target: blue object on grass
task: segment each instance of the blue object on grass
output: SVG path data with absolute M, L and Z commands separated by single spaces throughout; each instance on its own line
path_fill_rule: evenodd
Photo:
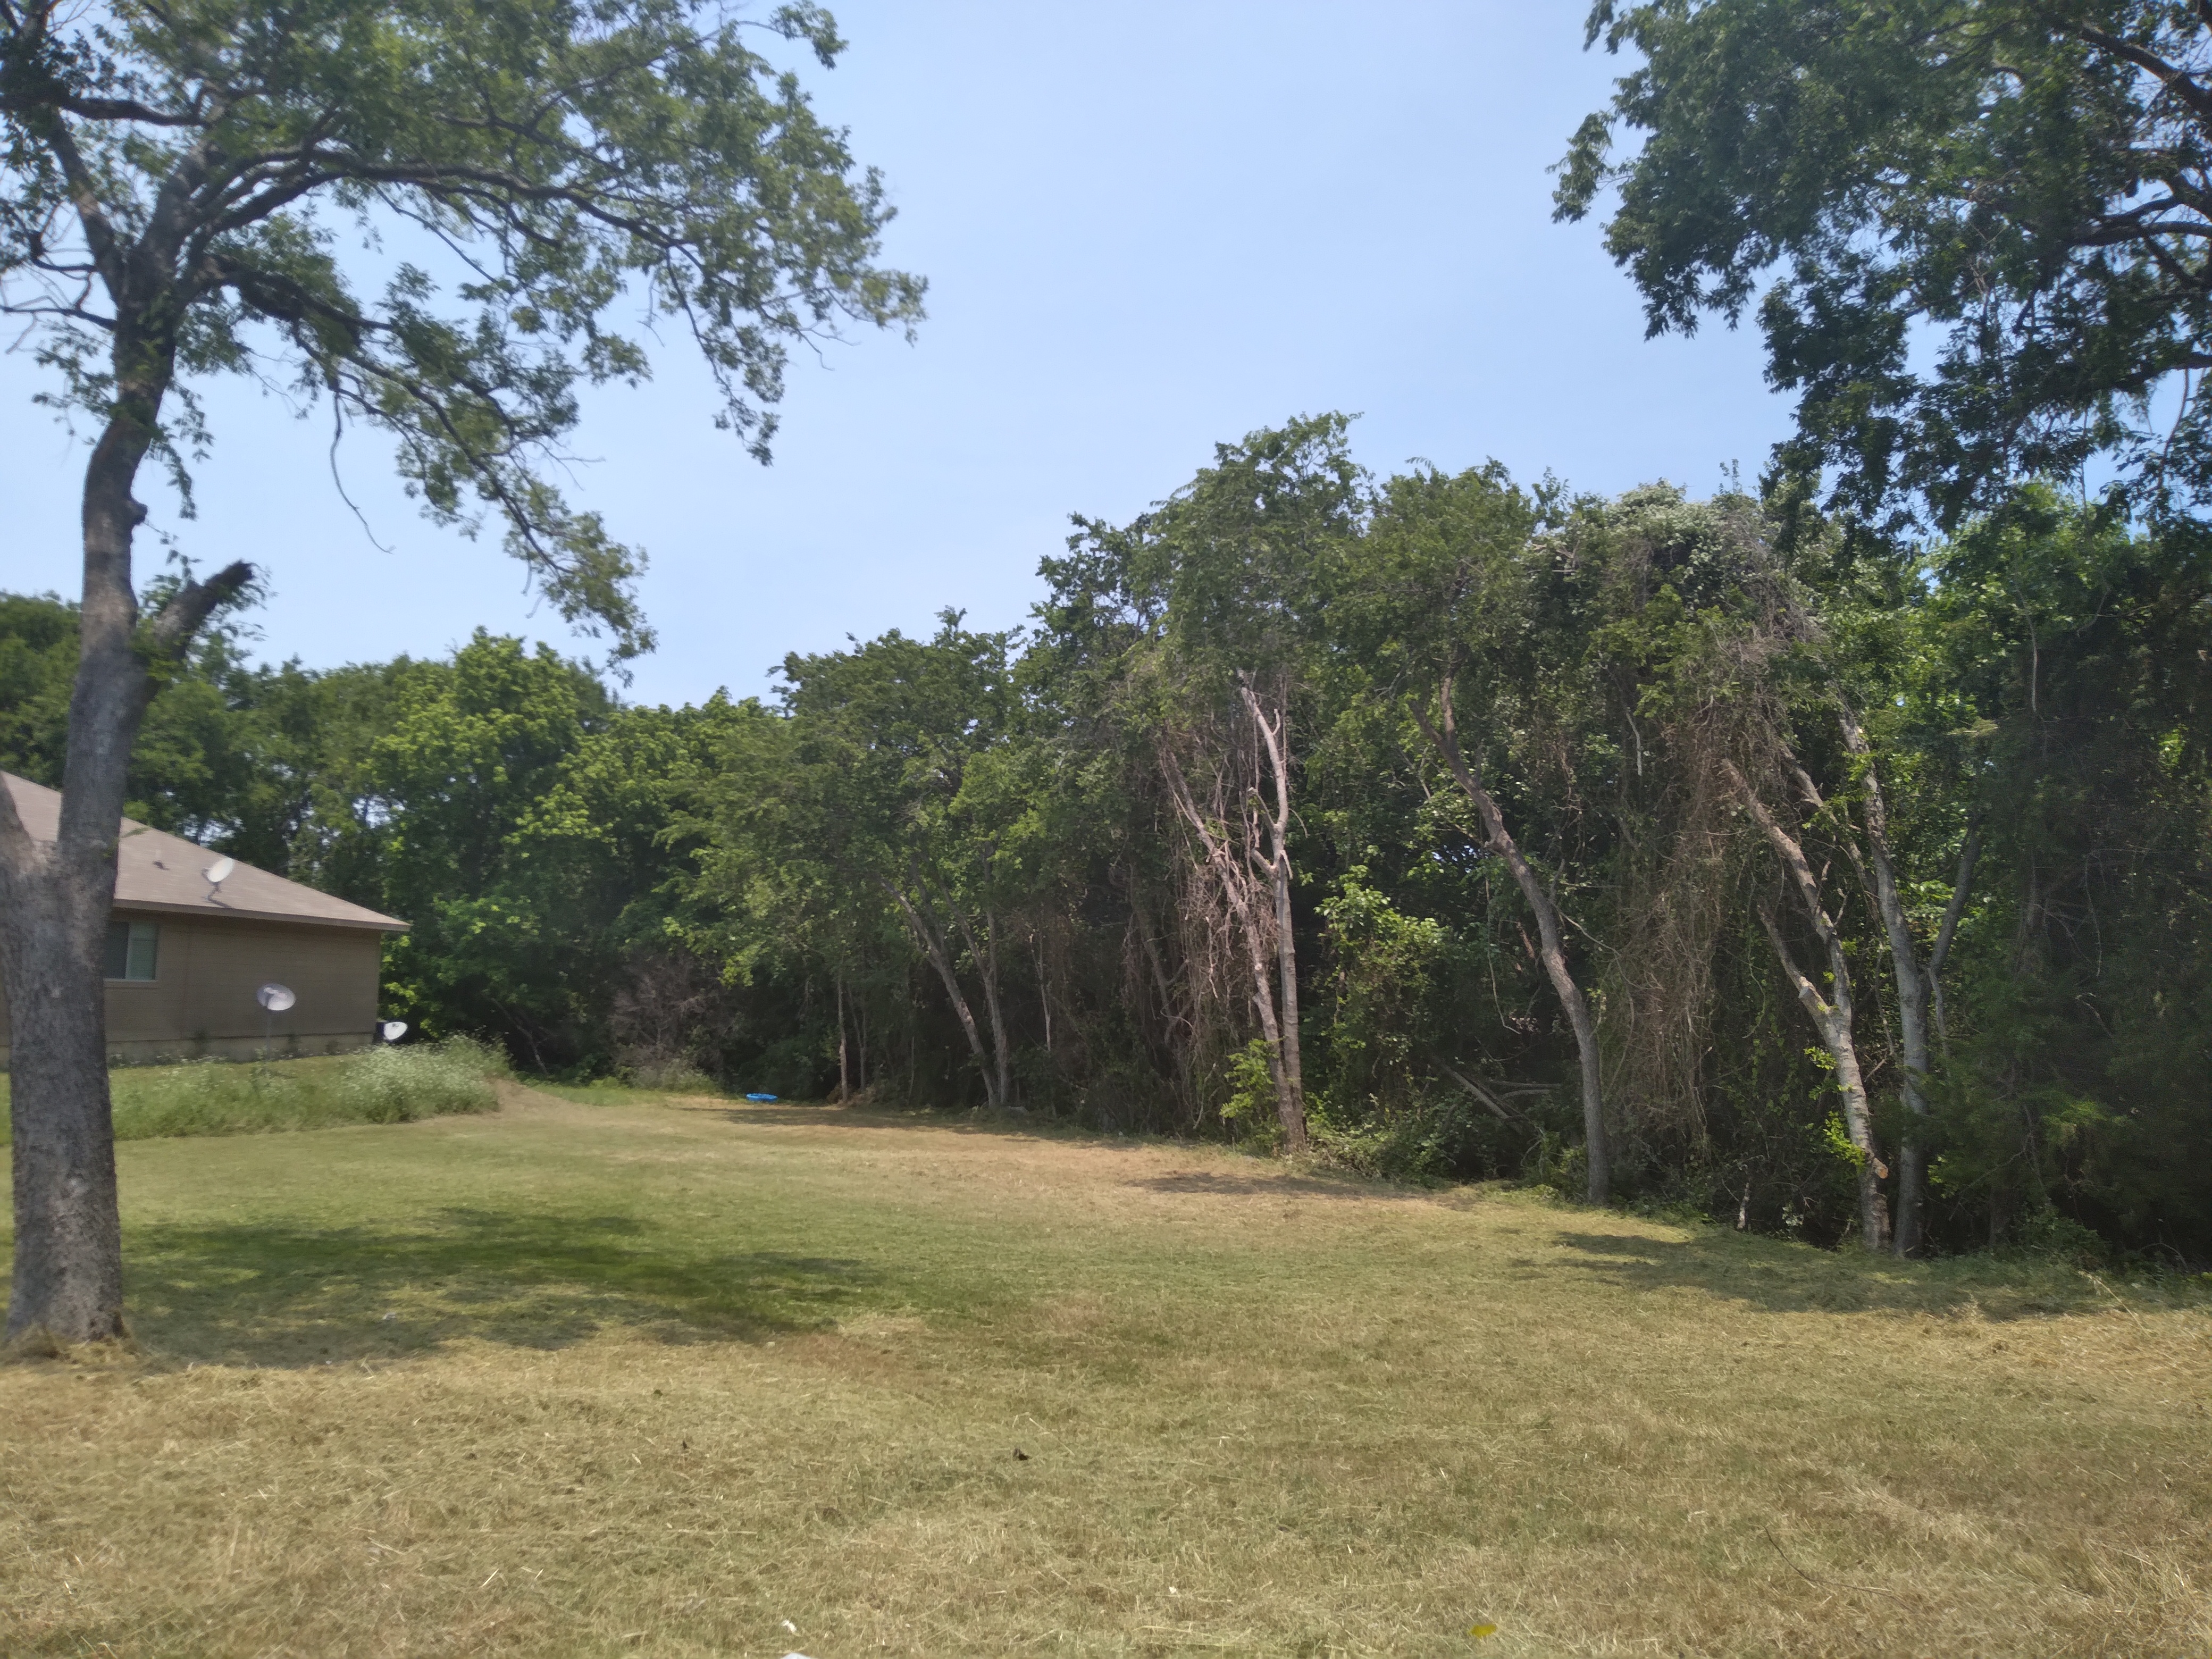
M 777 1103 L 778 1097 L 769 1093 L 752 1092 L 748 1094 L 744 1097 L 750 1102 L 767 1103 Z

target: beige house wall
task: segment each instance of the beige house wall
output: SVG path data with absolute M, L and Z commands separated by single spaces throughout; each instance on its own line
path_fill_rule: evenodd
M 210 1056 L 240 1058 L 259 1054 L 266 1030 L 277 1054 L 325 1054 L 357 1048 L 370 1042 L 376 1018 L 383 934 L 373 929 L 160 913 L 118 905 L 117 918 L 157 922 L 161 930 L 153 981 L 107 983 L 106 1022 L 111 1057 L 121 1062 Z M 294 1008 L 269 1017 L 254 999 L 258 987 L 274 981 L 296 994 Z M 0 1066 L 6 1065 L 7 1023 L 4 1004 L 0 1004 Z

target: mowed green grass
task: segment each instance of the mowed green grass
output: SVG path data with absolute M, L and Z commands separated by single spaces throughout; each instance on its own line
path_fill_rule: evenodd
M 1039 1136 L 814 1108 L 565 1101 L 515 1089 L 495 1116 L 120 1147 L 138 1356 L 0 1369 L 0 1651 L 13 1654 L 367 1655 L 1661 1654 L 2191 1655 L 2212 1648 L 2212 1313 L 2191 1291 L 2103 1285 L 2060 1267 L 1882 1264 L 1476 1190 L 1420 1194 L 1352 1184 L 1208 1149 Z

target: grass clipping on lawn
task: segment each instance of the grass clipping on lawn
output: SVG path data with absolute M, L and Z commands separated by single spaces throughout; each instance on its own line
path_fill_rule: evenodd
M 13 1654 L 1104 1655 L 2190 1655 L 2212 1646 L 2212 1305 L 2187 1284 L 2117 1285 L 2047 1263 L 1877 1261 L 1477 1189 L 1422 1194 L 1359 1185 L 1209 1149 L 1054 1137 L 810 1108 L 562 1102 L 507 1085 L 503 1112 L 325 1133 L 143 1143 L 120 1149 L 137 1353 L 0 1369 L 0 1650 Z
M 322 1128 L 343 1124 L 405 1122 L 437 1115 L 489 1112 L 499 1103 L 493 1079 L 507 1073 L 505 1057 L 481 1042 L 460 1036 L 404 1047 L 379 1045 L 343 1055 L 260 1062 L 205 1060 L 168 1065 L 117 1068 L 110 1073 L 115 1138 L 118 1141 Z M 0 1136 L 10 1127 L 7 1079 L 0 1074 Z

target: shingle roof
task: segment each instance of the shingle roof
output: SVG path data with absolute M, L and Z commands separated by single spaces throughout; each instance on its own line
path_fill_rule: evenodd
M 219 887 L 211 888 L 203 872 L 219 856 L 184 838 L 125 819 L 119 841 L 115 905 L 119 908 L 214 915 L 396 932 L 407 930 L 409 924 L 239 861 Z M 9 791 L 18 814 L 33 840 L 51 842 L 57 836 L 61 797 L 58 792 L 1 771 L 0 782 Z

